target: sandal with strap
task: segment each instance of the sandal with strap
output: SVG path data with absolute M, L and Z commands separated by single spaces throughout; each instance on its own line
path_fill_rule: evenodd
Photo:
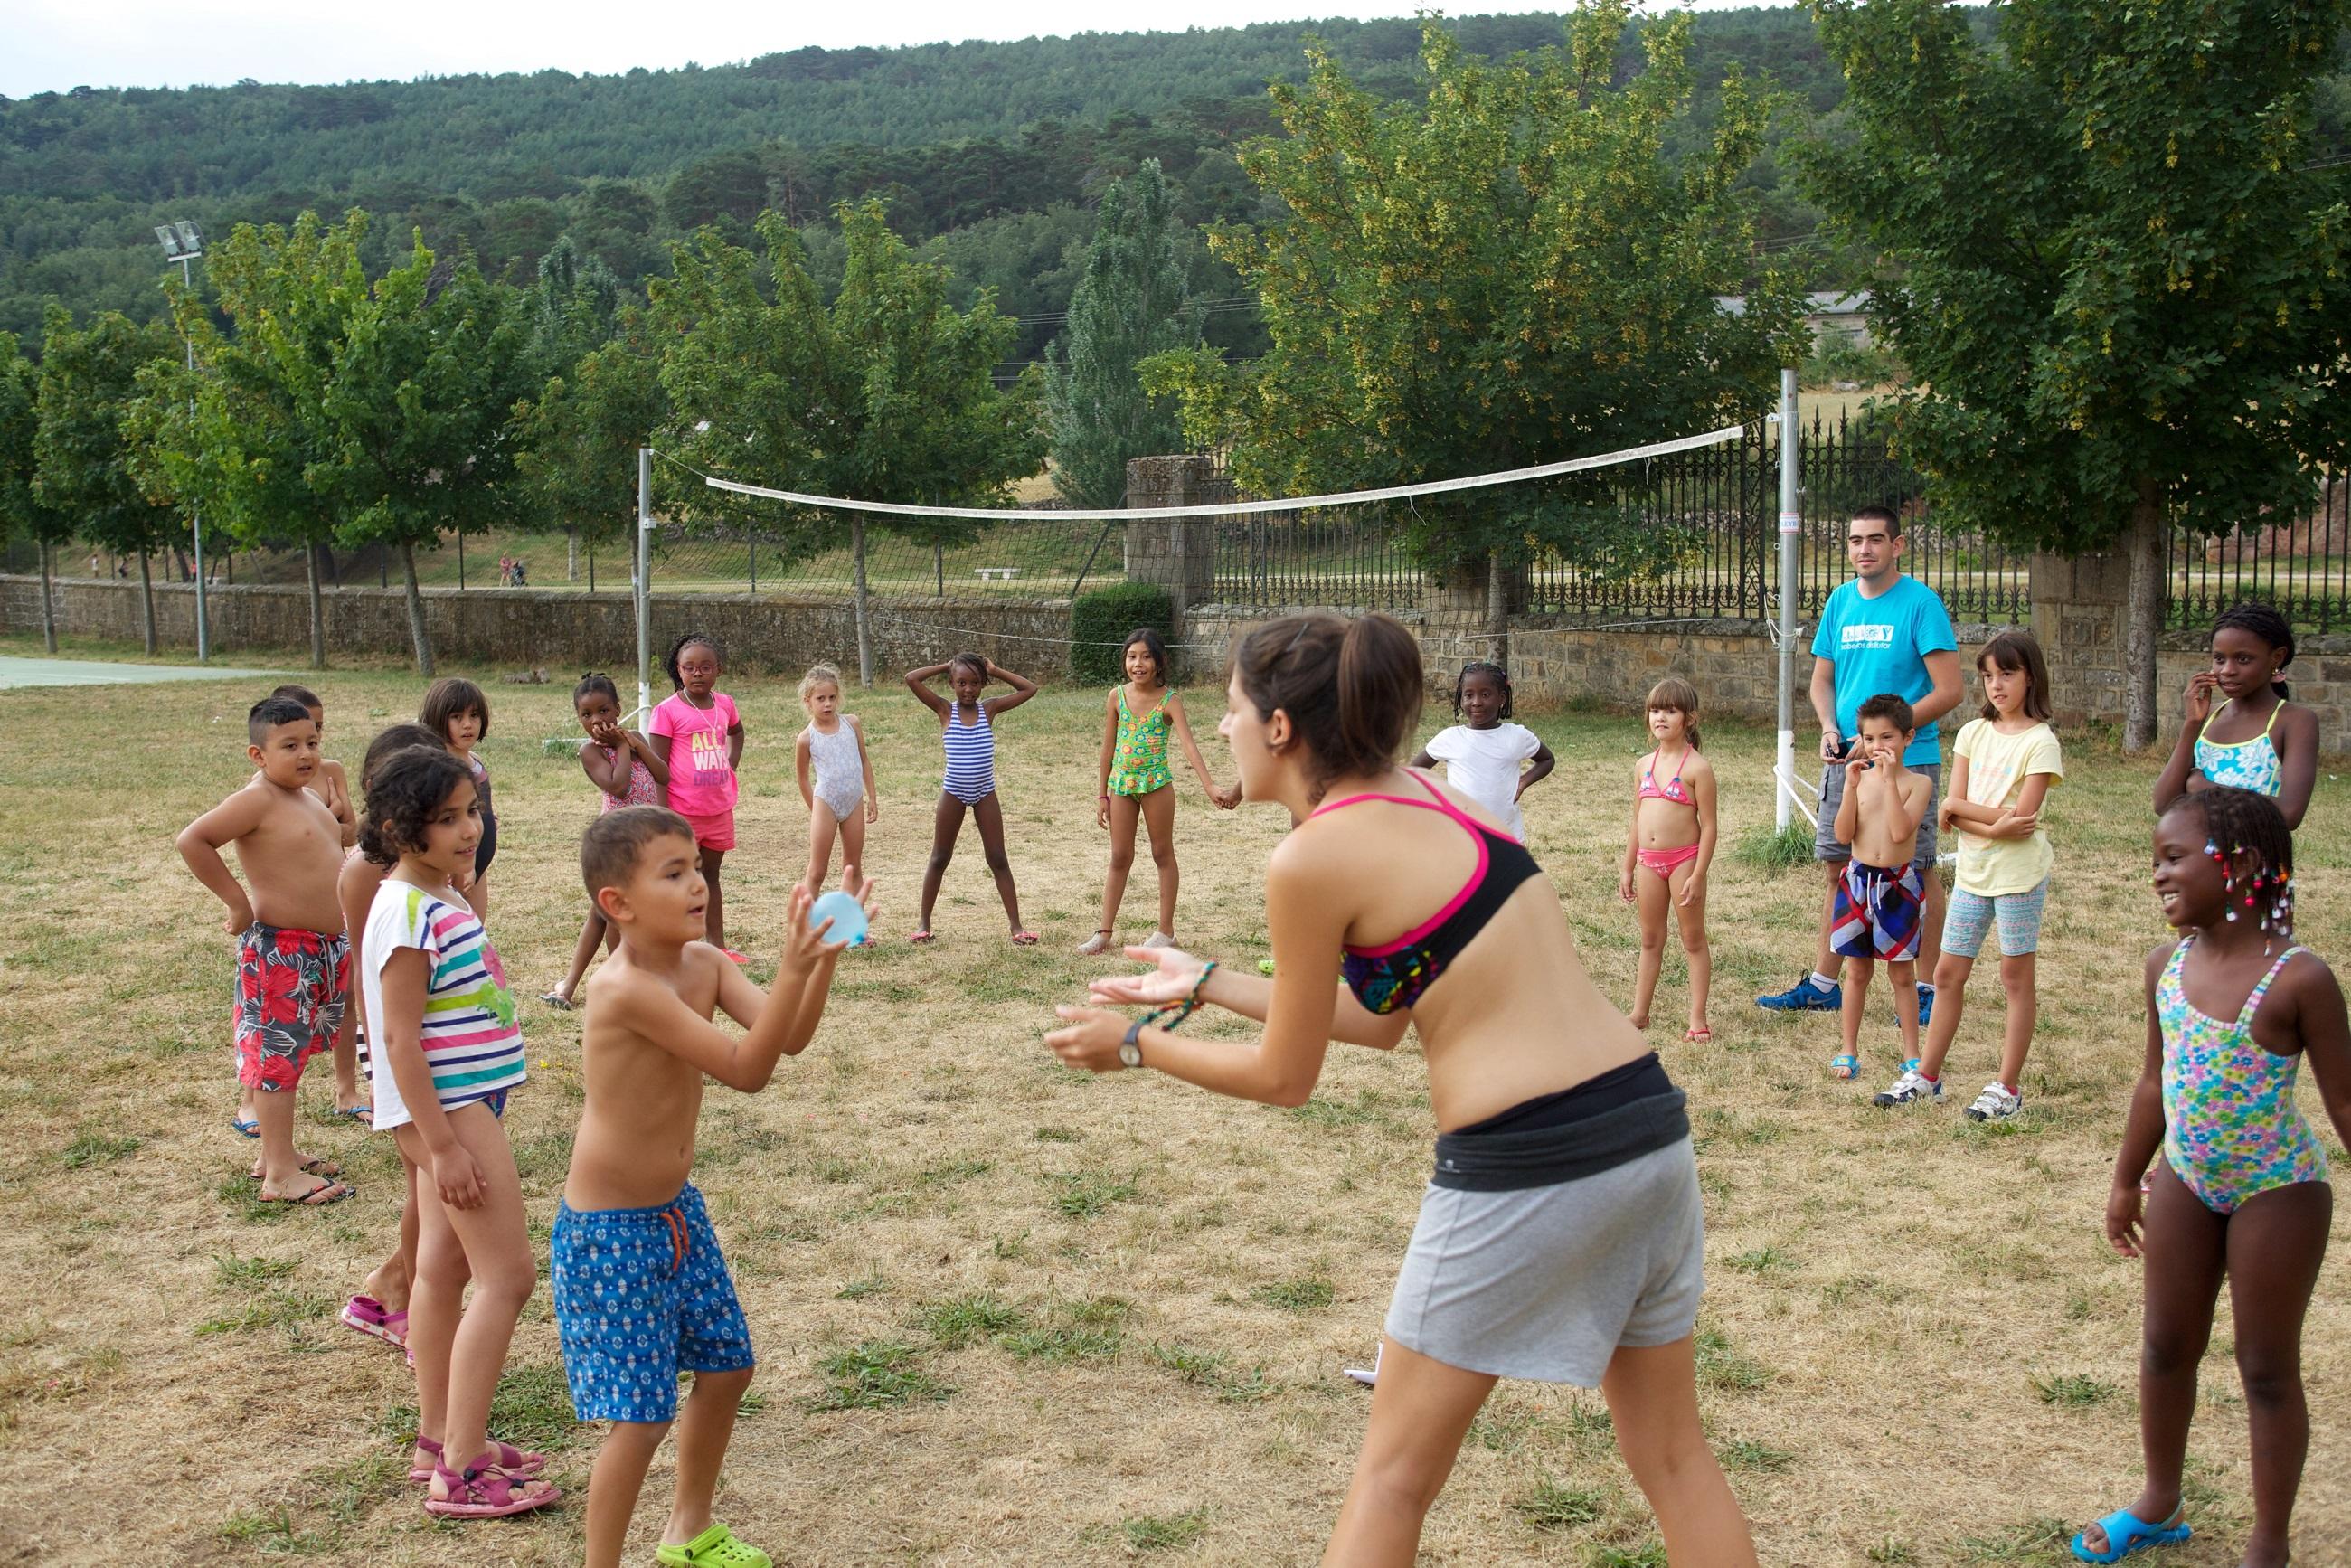
M 928 945 L 935 940 L 934 933 L 925 926 L 910 934 L 906 940 L 912 945 Z
M 1041 939 L 1037 933 L 1024 928 L 1014 933 L 1010 938 L 1011 945 L 1020 947 L 1037 946 Z
M 1850 1052 L 1841 1052 L 1832 1057 L 1830 1066 L 1833 1076 L 1843 1081 L 1851 1081 L 1857 1078 L 1860 1071 L 1860 1062 L 1857 1055 Z
M 726 1525 L 715 1522 L 705 1531 L 683 1545 L 659 1545 L 656 1551 L 656 1562 L 667 1568 L 774 1568 L 770 1555 L 734 1536 Z
M 344 1326 L 400 1348 L 405 1348 L 407 1312 L 404 1309 L 396 1312 L 386 1309 L 381 1301 L 364 1294 L 353 1294 L 342 1307 L 339 1320 Z
M 524 1479 L 534 1479 L 542 1474 L 548 1462 L 548 1455 L 525 1451 L 497 1439 L 489 1439 L 487 1457 L 496 1468 Z M 418 1436 L 413 1441 L 414 1449 L 432 1455 L 437 1462 L 444 1457 L 443 1446 L 438 1441 Z M 410 1470 L 410 1481 L 420 1484 L 429 1483 L 435 1467 L 416 1467 Z
M 560 1500 L 562 1492 L 547 1481 L 517 1476 L 487 1462 L 491 1456 L 484 1454 L 481 1462 L 457 1473 L 437 1464 L 434 1471 L 446 1495 L 425 1498 L 424 1510 L 437 1518 L 478 1519 L 507 1517 L 546 1507 Z
M 551 991 L 539 995 L 538 999 L 542 1004 L 560 1012 L 573 1010 L 575 1005 L 571 998 L 558 991 Z
M 2185 1542 L 2193 1533 L 2177 1509 L 2168 1523 L 2149 1524 L 2124 1507 L 2098 1521 L 2097 1525 L 2107 1540 L 2107 1548 L 2103 1553 L 2094 1552 L 2086 1546 L 2085 1531 L 2075 1532 L 2071 1543 L 2072 1554 L 2081 1562 L 2111 1564 L 2148 1548 Z

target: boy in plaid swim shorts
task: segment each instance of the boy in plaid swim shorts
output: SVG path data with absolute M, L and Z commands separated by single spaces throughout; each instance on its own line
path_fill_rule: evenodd
M 321 774 L 319 727 L 308 709 L 297 700 L 271 696 L 249 710 L 247 756 L 257 770 L 247 783 L 180 832 L 176 844 L 192 873 L 227 906 L 226 929 L 239 939 L 234 1032 L 240 1083 L 254 1092 L 254 1119 L 261 1144 L 260 1196 L 264 1201 L 323 1206 L 350 1195 L 334 1165 L 303 1155 L 293 1144 L 294 1092 L 308 1058 L 331 1047 L 339 1031 L 349 974 L 348 946 L 336 888 L 342 860 L 343 824 L 311 786 Z M 235 844 L 246 883 L 230 872 L 220 851 Z
M 1902 753 L 1916 734 L 1916 722 L 1908 702 L 1884 693 L 1864 701 L 1859 711 L 1859 735 L 1835 818 L 1835 834 L 1853 850 L 1836 882 L 1831 921 L 1831 946 L 1844 958 L 1841 1016 L 1843 1051 L 1832 1059 L 1833 1075 L 1852 1081 L 1860 1071 L 1859 1037 L 1866 992 L 1878 960 L 1886 961 L 1907 1061 L 1916 1063 L 1919 1021 L 1915 1009 L 1902 1004 L 1916 994 L 1916 959 L 1920 947 L 1925 882 L 1914 861 L 1920 824 L 1931 806 L 1934 780 L 1905 766 Z
M 591 1471 L 584 1552 L 590 1568 L 617 1566 L 644 1476 L 674 1418 L 682 1422 L 677 1484 L 656 1558 L 672 1568 L 771 1568 L 771 1559 L 712 1517 L 720 1461 L 755 1364 L 747 1326 L 700 1194 L 688 1179 L 705 1075 L 745 1093 L 766 1087 L 780 1058 L 804 1050 L 820 1021 L 841 943 L 809 927 L 810 893 L 795 888 L 774 988 L 765 995 L 705 936 L 711 893 L 689 821 L 665 808 L 631 805 L 599 817 L 581 841 L 582 877 L 594 905 L 621 940 L 615 953 L 587 984 L 582 1054 L 585 1107 L 550 1243 L 555 1312 L 571 1396 L 580 1417 L 612 1423 Z M 719 1009 L 747 1030 L 738 1040 L 711 1022 Z M 676 1375 L 695 1374 L 681 1416 Z M 870 904 L 871 880 L 850 891 Z

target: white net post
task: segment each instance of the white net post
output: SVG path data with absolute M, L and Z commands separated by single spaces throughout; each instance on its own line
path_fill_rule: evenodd
M 633 594 L 637 640 L 637 711 L 641 721 L 651 706 L 651 646 L 649 566 L 650 535 L 654 524 L 651 510 L 651 485 L 652 448 L 641 447 L 638 452 L 638 521 L 634 544 Z
M 1779 536 L 1777 754 L 1775 764 L 1775 830 L 1784 833 L 1790 824 L 1794 794 L 1793 675 L 1795 653 L 1796 602 L 1800 582 L 1799 549 L 1802 523 L 1799 497 L 1798 371 L 1792 367 L 1782 369 L 1780 410 L 1781 439 Z

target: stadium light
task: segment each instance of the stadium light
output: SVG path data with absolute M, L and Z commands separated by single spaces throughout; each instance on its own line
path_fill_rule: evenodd
M 164 253 L 167 268 L 175 262 L 182 269 L 183 288 L 193 294 L 192 263 L 203 256 L 201 235 L 194 223 L 177 221 L 172 224 L 152 226 Z M 200 512 L 191 505 L 190 515 L 193 549 L 197 657 L 199 664 L 209 662 L 209 640 L 206 582 Z M 194 367 L 192 335 L 186 340 L 187 367 L 193 375 Z

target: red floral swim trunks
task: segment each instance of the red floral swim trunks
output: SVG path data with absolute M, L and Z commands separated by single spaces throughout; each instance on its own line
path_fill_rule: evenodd
M 269 1092 L 289 1091 L 298 1085 L 305 1061 L 332 1045 L 340 1029 L 349 977 L 349 946 L 345 936 L 255 924 L 242 935 L 239 945 L 235 1030 L 239 1084 Z

